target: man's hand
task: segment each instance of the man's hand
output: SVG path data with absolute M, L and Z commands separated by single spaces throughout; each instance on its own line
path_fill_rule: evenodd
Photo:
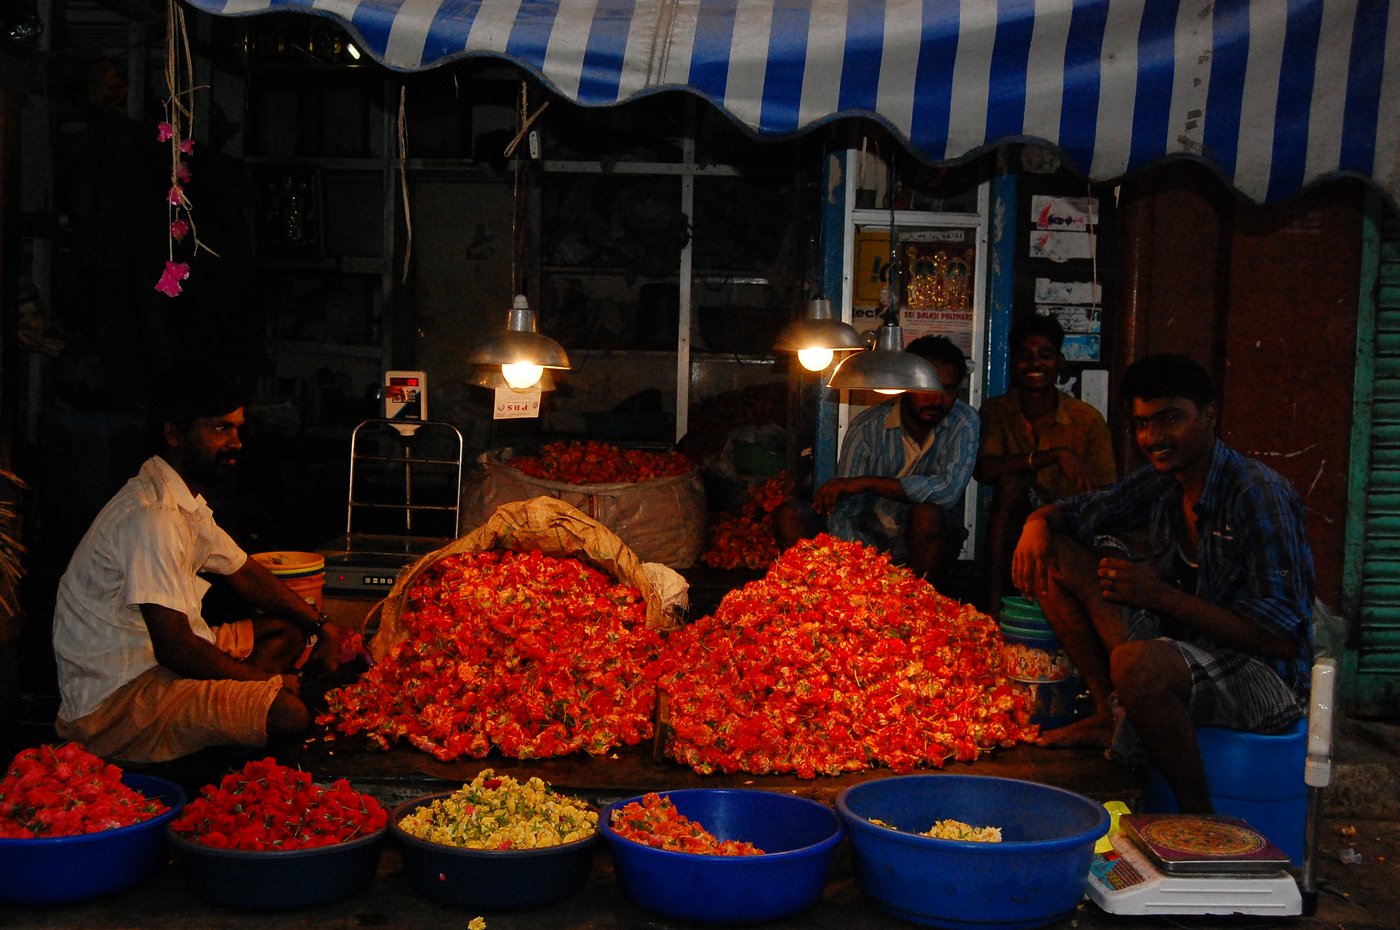
M 1152 566 L 1147 563 L 1110 557 L 1100 559 L 1097 572 L 1101 595 L 1106 602 L 1130 607 L 1160 609 L 1162 604 L 1160 595 L 1171 586 L 1159 578 Z
M 1056 450 L 1057 458 L 1057 463 L 1078 492 L 1085 492 L 1093 490 L 1098 486 L 1093 475 L 1081 457 L 1068 447 L 1061 447 Z
M 857 479 L 853 478 L 833 478 L 825 483 L 818 489 L 813 498 L 813 508 L 818 514 L 830 515 L 842 497 L 858 492 Z
M 1049 577 L 1053 567 L 1052 529 L 1049 522 L 1037 511 L 1027 518 L 1012 558 L 1012 583 L 1027 597 L 1035 599 L 1048 593 Z

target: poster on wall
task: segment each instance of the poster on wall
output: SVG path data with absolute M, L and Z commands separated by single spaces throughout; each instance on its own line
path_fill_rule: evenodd
M 1058 281 L 1046 278 L 1036 278 L 1034 290 L 1037 314 L 1055 317 L 1060 323 L 1066 334 L 1063 351 L 1067 361 L 1092 362 L 1101 360 L 1102 309 L 1098 299 L 1100 288 L 1096 282 Z
M 857 232 L 855 239 L 855 254 L 852 287 L 852 324 L 858 331 L 865 332 L 876 329 L 881 323 L 880 308 L 888 275 L 890 238 L 887 230 L 863 229 Z
M 1037 195 L 1031 198 L 1031 212 L 1036 229 L 1084 232 L 1098 226 L 1098 199 L 1094 197 L 1066 197 Z
M 906 278 L 904 287 L 905 297 L 901 318 L 906 344 L 923 335 L 942 335 L 968 355 L 972 356 L 975 307 L 976 248 L 967 229 L 915 230 L 900 237 L 900 259 Z

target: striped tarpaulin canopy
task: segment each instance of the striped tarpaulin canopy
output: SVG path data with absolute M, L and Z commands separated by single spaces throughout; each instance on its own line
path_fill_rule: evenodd
M 302 11 L 341 19 L 364 50 L 391 69 L 426 70 L 466 56 L 493 56 L 516 62 L 561 95 L 588 106 L 611 105 L 661 90 L 687 90 L 708 100 L 761 137 L 786 136 L 847 115 L 879 119 L 903 138 L 915 154 L 929 161 L 953 161 L 1008 140 L 1049 144 L 1093 180 L 1113 180 L 1170 156 L 1195 156 L 1211 164 L 1241 192 L 1255 201 L 1277 201 L 1326 176 L 1349 175 L 1371 179 L 1396 202 L 1400 123 L 1400 1 L 1375 0 L 775 0 L 185 0 L 219 16 Z

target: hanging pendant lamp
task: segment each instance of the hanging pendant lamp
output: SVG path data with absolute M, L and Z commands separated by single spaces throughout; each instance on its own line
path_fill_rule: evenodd
M 468 355 L 468 364 L 498 366 L 506 382 L 515 389 L 522 390 L 531 387 L 540 381 L 544 369 L 569 369 L 571 365 L 563 348 L 557 341 L 538 332 L 536 316 L 524 294 L 517 294 L 504 332 L 486 338 Z
M 883 325 L 877 330 L 876 343 L 872 349 L 847 356 L 833 371 L 828 383 L 831 388 L 847 390 L 871 390 L 886 394 L 898 394 L 908 390 L 942 392 L 944 387 L 934 365 L 921 356 L 905 351 L 902 330 L 899 324 L 899 275 L 900 269 L 898 231 L 895 215 L 895 204 L 897 188 L 896 161 L 892 154 L 890 164 L 889 213 L 890 258 L 887 271 L 887 287 Z
M 472 365 L 469 370 L 468 377 L 468 383 L 474 386 L 495 390 L 510 387 L 501 370 L 500 366 L 488 365 Z M 555 390 L 556 385 L 549 369 L 544 369 L 539 380 L 540 391 L 547 392 Z
M 809 371 L 822 371 L 831 364 L 835 352 L 864 349 L 865 344 L 859 332 L 849 324 L 835 319 L 830 301 L 823 297 L 808 301 L 804 318 L 787 324 L 779 333 L 775 345 L 776 350 L 797 352 L 800 363 Z
M 830 388 L 846 390 L 871 390 L 888 394 L 897 394 L 907 390 L 940 392 L 945 389 L 933 363 L 918 355 L 904 350 L 902 328 L 897 324 L 895 315 L 887 315 L 885 322 L 877 331 L 877 339 L 875 348 L 847 356 L 834 370 L 828 382 Z

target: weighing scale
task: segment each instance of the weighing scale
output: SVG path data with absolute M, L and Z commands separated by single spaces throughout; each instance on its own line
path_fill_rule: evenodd
M 1147 814 L 1122 816 L 1110 851 L 1093 856 L 1087 887 L 1089 897 L 1108 913 L 1127 915 L 1216 915 L 1239 914 L 1291 916 L 1302 912 L 1302 898 L 1298 885 L 1288 873 L 1289 856 L 1240 819 L 1217 815 Z
M 427 375 L 420 371 L 387 371 L 381 393 L 383 417 L 362 421 L 351 434 L 346 534 L 328 542 L 316 550 L 326 559 L 325 590 L 328 595 L 380 597 L 390 589 L 402 569 L 455 538 L 459 528 L 464 443 L 461 433 L 449 423 L 427 420 Z M 424 482 L 449 483 L 451 503 L 424 503 Z M 449 454 L 426 456 L 413 453 L 419 443 L 449 450 Z M 378 469 L 379 486 L 365 481 L 360 468 L 367 465 Z M 362 523 L 372 514 L 380 516 L 374 532 L 364 532 Z M 436 518 L 437 533 L 423 534 L 424 518 Z M 382 532 L 392 523 L 402 532 Z
M 1105 912 L 1122 915 L 1253 915 L 1290 916 L 1315 912 L 1317 891 L 1314 860 L 1320 826 L 1320 790 L 1330 782 L 1331 726 L 1336 665 L 1333 659 L 1320 659 L 1313 668 L 1308 753 L 1303 774 L 1309 797 L 1301 886 L 1288 871 L 1289 857 L 1241 819 L 1218 815 L 1159 814 L 1121 815 L 1109 849 L 1095 852 L 1087 882 L 1087 896 Z

